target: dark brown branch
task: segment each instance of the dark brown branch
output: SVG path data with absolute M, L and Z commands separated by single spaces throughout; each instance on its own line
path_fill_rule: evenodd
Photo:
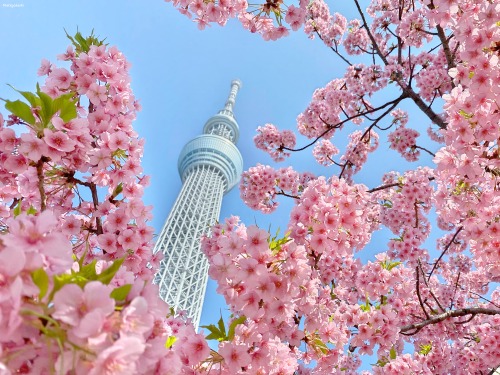
M 401 83 L 399 83 L 404 93 L 408 95 L 422 112 L 434 123 L 442 129 L 446 129 L 447 125 L 445 121 L 427 105 L 415 91 L 410 87 Z
M 350 66 L 352 66 L 352 63 L 348 60 L 341 54 L 338 51 L 338 47 L 336 41 L 335 42 L 335 48 L 331 46 L 330 47 L 331 50 L 339 57 Z M 316 27 L 314 27 L 314 30 L 315 32 L 322 41 L 324 42 L 324 40 L 323 38 Z
M 377 191 L 386 189 L 391 187 L 395 187 L 397 186 L 401 187 L 405 184 L 397 182 L 399 183 L 394 183 L 380 186 L 369 190 L 366 192 L 371 193 Z M 435 177 L 429 177 L 429 182 L 435 180 Z
M 436 30 L 437 28 L 437 34 L 442 44 L 444 53 L 447 61 L 448 69 L 454 68 L 456 65 L 454 59 L 454 55 L 451 51 L 449 47 L 449 43 L 450 39 L 446 37 L 444 30 L 440 25 L 437 25 Z
M 435 157 L 436 155 L 434 153 L 427 149 L 423 147 L 416 145 L 412 146 L 413 148 L 422 150 L 426 152 L 432 156 Z
M 286 193 L 282 190 L 281 190 L 275 194 L 277 195 L 281 195 L 292 198 L 296 199 L 300 199 L 300 197 L 298 196 L 291 195 Z
M 440 255 L 436 262 L 435 262 L 433 267 L 427 279 L 429 281 L 438 264 L 444 255 L 450 247 L 454 242 L 456 238 L 463 228 L 462 226 L 458 228 L 458 229 L 450 241 L 446 246 L 442 253 Z
M 430 319 L 430 317 L 427 312 L 424 305 L 420 294 L 419 277 L 420 273 L 418 265 L 416 268 L 416 290 L 418 299 L 421 307 L 427 319 Z
M 478 308 L 465 308 L 457 310 L 449 311 L 435 316 L 429 319 L 424 320 L 424 321 L 403 326 L 400 330 L 400 333 L 405 334 L 415 334 L 422 329 L 427 326 L 432 324 L 436 324 L 450 318 L 461 317 L 469 315 L 473 315 L 474 316 L 479 314 L 490 315 L 496 315 L 500 314 L 500 310 L 484 308 L 476 307 Z
M 99 202 L 96 185 L 94 183 L 90 183 L 89 189 L 91 190 L 94 207 L 96 209 L 98 208 Z M 96 231 L 97 235 L 99 235 L 103 233 L 102 222 L 101 224 L 101 219 L 100 217 L 96 217 Z
M 455 283 L 455 286 L 453 295 L 451 301 L 450 308 L 452 309 L 453 307 L 456 294 L 456 292 L 458 288 L 458 284 L 460 279 L 461 273 L 459 270 L 458 274 L 457 279 Z
M 320 118 L 325 124 L 330 127 L 323 132 L 319 136 L 308 144 L 300 148 L 295 149 L 284 147 L 280 149 L 295 152 L 304 150 L 313 145 L 324 136 L 332 130 L 339 128 L 342 125 L 356 118 L 361 117 L 369 113 L 373 113 L 378 111 L 388 106 L 393 105 L 389 111 L 383 114 L 389 113 L 399 102 L 408 97 L 403 93 L 402 95 L 395 99 L 380 106 L 352 116 L 334 125 L 330 125 Z
M 405 84 L 401 80 L 397 81 L 399 85 L 403 91 L 408 97 L 412 99 L 419 109 L 434 123 L 442 129 L 446 129 L 447 124 L 443 120 L 439 115 L 434 112 L 410 86 Z M 377 54 L 381 59 L 385 65 L 388 65 L 388 61 L 386 57 L 382 52 L 375 39 L 369 27 L 363 12 L 359 4 L 358 0 L 354 0 L 358 11 L 362 19 L 364 27 L 370 39 L 374 49 L 376 50 Z
M 475 295 L 481 299 L 491 304 L 500 309 L 500 306 L 496 304 L 490 300 L 486 298 L 475 292 L 471 291 L 468 292 L 471 293 Z
M 402 183 L 394 183 L 390 184 L 384 185 L 374 188 L 373 188 L 367 191 L 369 193 L 370 193 L 382 190 L 389 188 L 399 186 L 397 187 L 401 187 L 402 185 Z
M 43 156 L 42 158 L 40 158 L 36 165 L 38 181 L 38 189 L 40 194 L 41 206 L 41 211 L 44 211 L 46 208 L 46 196 L 44 184 L 44 180 L 43 167 L 46 160 Z
M 428 280 L 425 279 L 425 274 L 421 263 L 419 259 L 418 261 L 419 265 L 425 284 L 428 289 L 429 292 L 442 312 L 444 312 L 446 311 L 441 304 L 433 292 L 431 288 L 428 283 Z

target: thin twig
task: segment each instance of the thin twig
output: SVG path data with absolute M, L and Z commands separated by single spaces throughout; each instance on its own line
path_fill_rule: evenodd
M 389 112 L 400 102 L 407 97 L 404 93 L 402 95 L 395 99 L 389 102 L 387 102 L 379 107 L 368 110 L 362 113 L 359 113 L 348 118 L 334 125 L 328 125 L 325 121 L 320 118 L 325 124 L 330 127 L 323 132 L 314 140 L 308 144 L 298 149 L 294 149 L 286 147 L 282 147 L 282 150 L 288 150 L 286 151 L 296 152 L 304 150 L 313 145 L 324 136 L 331 131 L 338 128 L 345 123 L 359 117 L 366 115 L 366 114 L 376 112 L 388 106 L 393 105 L 389 111 Z
M 435 262 L 433 267 L 427 279 L 429 281 L 438 264 L 444 255 L 450 247 L 455 240 L 456 238 L 463 228 L 463 226 L 460 226 L 450 241 L 446 246 L 442 253 L 440 255 L 436 262 Z
M 430 317 L 427 312 L 425 308 L 420 294 L 419 278 L 420 272 L 419 273 L 419 268 L 417 265 L 416 270 L 416 290 L 419 302 L 422 309 L 427 319 L 430 319 Z
M 44 180 L 43 167 L 46 160 L 44 157 L 43 157 L 38 160 L 36 167 L 38 180 L 38 189 L 40 194 L 41 206 L 41 211 L 44 211 L 46 208 L 46 195 L 44 185 Z

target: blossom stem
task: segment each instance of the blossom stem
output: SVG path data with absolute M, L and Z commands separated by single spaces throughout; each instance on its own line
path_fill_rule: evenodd
M 46 195 L 44 185 L 44 179 L 43 168 L 45 160 L 44 156 L 43 158 L 42 156 L 37 163 L 36 170 L 37 168 L 38 184 L 38 188 L 40 195 L 41 207 L 41 211 L 44 211 L 46 208 Z
M 438 264 L 451 245 L 455 240 L 456 238 L 463 228 L 463 226 L 460 226 L 450 241 L 446 246 L 442 253 L 440 255 L 436 262 L 435 262 L 433 267 L 427 279 L 429 281 Z
M 458 317 L 462 317 L 468 315 L 472 315 L 474 316 L 479 314 L 490 315 L 500 315 L 500 310 L 495 309 L 491 309 L 479 307 L 475 307 L 473 308 L 466 308 L 450 311 L 444 312 L 424 321 L 403 326 L 400 330 L 400 333 L 408 335 L 412 335 L 415 334 L 425 327 L 432 324 L 436 324 L 450 318 Z

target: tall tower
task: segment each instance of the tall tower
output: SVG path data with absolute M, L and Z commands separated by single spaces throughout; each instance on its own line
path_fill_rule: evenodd
M 238 79 L 231 82 L 231 89 L 225 107 L 207 121 L 203 129 L 203 134 L 189 141 L 181 151 L 178 161 L 178 169 L 183 185 L 156 243 L 154 252 L 162 251 L 165 257 L 155 278 L 155 283 L 160 285 L 160 297 L 176 309 L 186 310 L 197 330 L 199 323 L 208 277 L 208 261 L 200 249 L 200 239 L 219 218 L 223 195 L 236 185 L 242 172 L 243 165 L 242 156 L 235 145 L 239 137 L 239 128 L 233 113 L 236 96 L 241 84 Z

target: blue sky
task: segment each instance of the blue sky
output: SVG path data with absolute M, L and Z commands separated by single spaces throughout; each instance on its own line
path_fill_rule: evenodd
M 345 65 L 326 47 L 318 40 L 310 41 L 302 31 L 294 32 L 286 38 L 275 42 L 267 42 L 243 29 L 237 21 L 230 21 L 226 27 L 213 26 L 200 32 L 194 23 L 162 0 L 134 1 L 20 0 L 16 2 L 0 4 L 0 34 L 2 38 L 2 57 L 0 61 L 0 97 L 13 99 L 16 95 L 6 84 L 10 84 L 22 90 L 33 90 L 37 79 L 36 72 L 43 57 L 56 62 L 56 56 L 65 51 L 68 44 L 64 31 L 74 35 L 77 27 L 86 36 L 94 28 L 95 33 L 123 51 L 131 63 L 132 87 L 143 108 L 134 126 L 146 142 L 143 164 L 145 173 L 152 176 L 152 182 L 145 194 L 146 204 L 154 205 L 154 219 L 152 223 L 158 233 L 181 187 L 177 169 L 177 157 L 184 144 L 201 132 L 205 121 L 223 107 L 232 79 L 238 78 L 244 83 L 236 101 L 235 112 L 241 133 L 238 145 L 243 157 L 245 170 L 257 163 L 271 164 L 270 157 L 255 149 L 252 141 L 256 127 L 271 122 L 282 128 L 295 129 L 295 117 L 305 109 L 315 89 L 342 75 Z M 286 227 L 291 202 L 283 204 L 273 216 L 262 215 L 245 207 L 235 187 L 224 199 L 221 218 L 236 214 L 248 225 L 256 223 L 266 230 L 272 221 L 272 230 Z M 399 161 L 396 153 L 388 149 L 388 144 L 382 137 L 379 155 L 371 158 L 364 171 L 355 179 L 372 187 L 379 185 L 381 172 L 396 169 L 401 170 L 409 165 Z M 295 155 L 282 166 L 292 165 L 299 171 L 312 170 L 316 173 L 330 175 L 338 173 L 337 169 L 326 169 L 316 166 L 310 150 Z M 218 320 L 219 310 L 224 309 L 223 298 L 214 294 L 215 286 L 210 282 L 201 324 L 209 324 Z M 420 131 L 424 134 L 428 121 L 418 113 L 410 120 L 425 123 Z M 384 250 L 386 240 L 380 239 L 377 253 Z M 298 145 L 304 145 L 308 140 L 298 137 Z M 16 4 L 20 7 L 8 7 L 3 4 Z M 423 160 L 429 163 L 431 158 L 424 155 Z M 339 141 L 342 147 L 347 133 Z

